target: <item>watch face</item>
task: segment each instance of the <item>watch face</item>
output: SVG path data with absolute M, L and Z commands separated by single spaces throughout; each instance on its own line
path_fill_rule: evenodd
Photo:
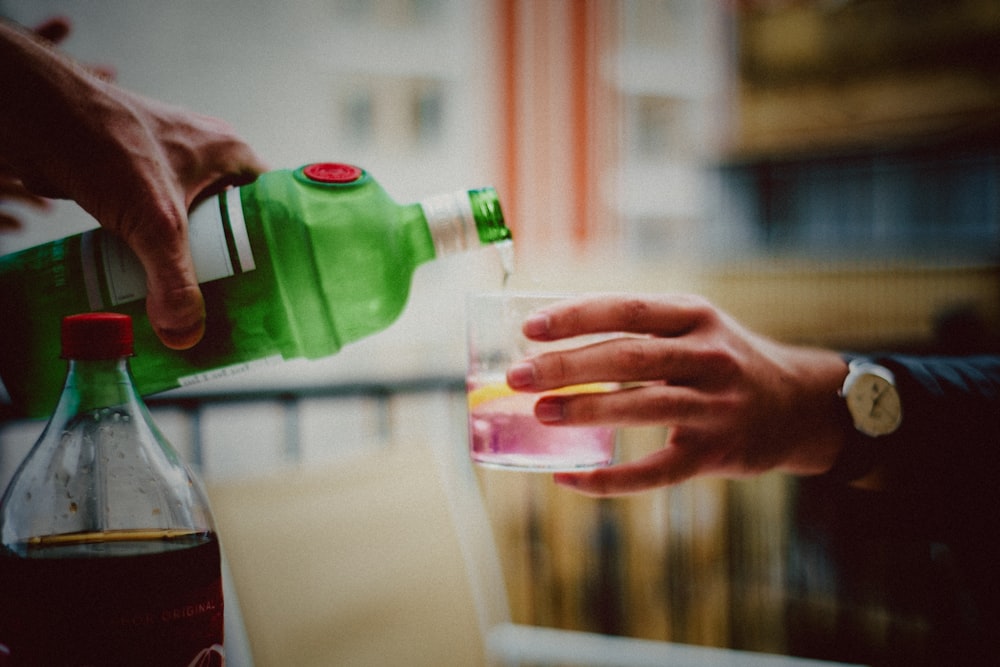
M 885 435 L 894 432 L 901 422 L 901 405 L 899 396 L 894 385 L 882 376 L 870 373 L 864 373 L 857 378 L 849 389 L 847 395 L 848 406 L 857 429 L 871 436 Z

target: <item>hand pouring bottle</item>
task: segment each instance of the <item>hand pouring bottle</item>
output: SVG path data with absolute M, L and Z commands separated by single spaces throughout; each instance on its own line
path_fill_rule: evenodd
M 511 241 L 495 189 L 485 188 L 434 196 L 415 204 L 397 205 L 366 170 L 341 163 L 317 163 L 294 169 L 263 173 L 255 182 L 221 194 L 199 205 L 190 213 L 189 242 L 206 305 L 206 336 L 188 351 L 166 349 L 154 333 L 145 312 L 145 274 L 132 252 L 116 237 L 99 228 L 0 258 L 0 310 L 7 318 L 0 330 L 0 376 L 16 408 L 31 417 L 49 414 L 62 377 L 62 369 L 52 363 L 58 349 L 58 322 L 66 315 L 88 311 L 118 311 L 133 317 L 137 355 L 131 364 L 137 388 L 144 395 L 278 361 L 299 358 L 315 359 L 332 355 L 344 345 L 387 328 L 401 314 L 408 299 L 413 273 L 420 264 L 449 254 Z

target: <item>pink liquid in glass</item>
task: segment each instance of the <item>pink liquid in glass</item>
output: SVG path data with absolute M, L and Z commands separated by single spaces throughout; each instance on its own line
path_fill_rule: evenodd
M 610 464 L 614 454 L 615 428 L 602 426 L 554 426 L 542 424 L 534 417 L 533 410 L 538 395 L 520 394 L 496 399 L 477 405 L 470 411 L 469 422 L 471 458 L 476 462 L 489 467 L 546 471 L 565 471 L 595 468 Z

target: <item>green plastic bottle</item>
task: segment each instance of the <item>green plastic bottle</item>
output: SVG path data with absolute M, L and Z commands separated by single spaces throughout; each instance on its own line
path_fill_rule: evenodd
M 6 320 L 0 328 L 0 376 L 16 409 L 33 418 L 50 414 L 61 387 L 63 368 L 57 362 L 62 317 L 85 311 L 113 311 L 130 315 L 134 323 L 136 355 L 131 364 L 139 393 L 146 395 L 286 359 L 326 357 L 337 352 L 343 345 L 387 328 L 403 312 L 416 266 L 437 257 L 511 239 L 494 188 L 485 188 L 442 195 L 409 205 L 396 204 L 368 172 L 353 165 L 317 162 L 297 169 L 266 172 L 253 183 L 223 193 L 199 205 L 190 215 L 190 245 L 207 306 L 206 337 L 191 350 L 168 350 L 156 337 L 145 313 L 145 275 L 137 259 L 117 237 L 97 229 L 0 257 L 0 310 Z

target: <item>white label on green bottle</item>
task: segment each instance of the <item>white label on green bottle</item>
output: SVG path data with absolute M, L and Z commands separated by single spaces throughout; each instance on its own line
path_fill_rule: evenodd
M 213 197 L 190 212 L 188 230 L 189 242 L 198 282 L 203 283 L 256 269 L 238 189 L 231 189 L 221 197 Z M 128 246 L 115 235 L 93 230 L 84 234 L 81 246 L 85 284 L 91 309 L 97 310 L 145 298 L 147 292 L 146 277 L 141 263 Z M 100 261 L 106 281 L 109 304 L 105 305 L 99 284 L 98 260 Z
M 256 268 L 244 217 L 244 213 L 238 189 L 231 189 L 226 192 L 226 204 L 229 217 L 230 227 L 233 235 L 239 263 L 243 272 L 251 271 Z
M 115 306 L 125 303 L 141 299 L 146 295 L 146 278 L 142 265 L 126 244 L 119 237 L 109 234 L 102 234 L 101 239 L 101 252 L 111 306 Z
M 467 191 L 460 191 L 454 193 L 430 197 L 420 202 L 426 220 L 432 236 L 437 256 L 441 256 L 480 246 L 480 242 L 475 218 Z

